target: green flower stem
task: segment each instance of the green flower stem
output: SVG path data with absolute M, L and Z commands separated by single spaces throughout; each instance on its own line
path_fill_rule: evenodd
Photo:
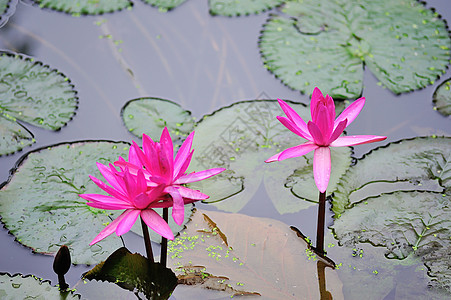
M 321 255 L 325 256 L 324 247 L 324 234 L 325 216 L 326 196 L 325 192 L 323 193 L 320 192 L 319 197 L 318 221 L 317 226 L 316 251 L 317 250 Z
M 153 251 L 152 250 L 150 238 L 147 225 L 143 220 L 141 217 L 142 232 L 143 231 L 144 238 L 146 251 L 147 255 L 147 259 L 151 262 L 154 263 Z
M 167 239 L 164 237 L 162 237 L 161 247 L 160 262 L 164 267 L 166 267 L 167 261 Z M 163 218 L 166 223 L 168 222 L 168 208 L 163 208 Z

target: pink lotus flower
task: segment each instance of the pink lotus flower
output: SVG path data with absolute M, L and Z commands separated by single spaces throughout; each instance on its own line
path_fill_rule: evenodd
M 340 136 L 348 125 L 355 119 L 362 109 L 365 103 L 365 98 L 363 97 L 356 100 L 348 107 L 335 119 L 335 107 L 333 99 L 328 95 L 324 96 L 318 88 L 315 88 L 312 95 L 311 102 L 311 114 L 312 120 L 306 124 L 302 118 L 286 103 L 278 98 L 278 102 L 288 118 L 278 116 L 277 119 L 292 132 L 309 141 L 300 145 L 289 148 L 269 158 L 266 162 L 280 161 L 285 159 L 304 155 L 314 150 L 314 156 L 313 169 L 315 182 L 320 192 L 325 193 L 329 182 L 331 170 L 331 164 L 330 147 L 337 147 L 350 146 L 381 141 L 387 138 L 384 136 L 364 135 L 354 136 Z
M 162 195 L 164 187 L 160 185 L 150 188 L 147 185 L 143 170 L 139 170 L 136 174 L 132 174 L 126 169 L 122 169 L 118 172 L 111 163 L 109 168 L 100 163 L 97 163 L 98 168 L 106 180 L 111 186 L 90 175 L 91 180 L 99 187 L 111 196 L 99 194 L 80 194 L 79 196 L 88 201 L 87 205 L 95 208 L 111 210 L 120 210 L 125 209 L 125 211 L 98 234 L 90 244 L 92 245 L 107 237 L 115 231 L 118 237 L 129 231 L 136 221 L 139 216 L 152 229 L 159 234 L 168 239 L 173 240 L 174 236 L 169 226 L 159 214 L 152 209 L 155 208 L 168 207 L 172 204 L 166 200 Z
M 142 169 L 147 182 L 148 187 L 164 186 L 163 194 L 170 195 L 168 202 L 172 205 L 172 215 L 175 222 L 179 225 L 183 224 L 184 216 L 184 204 L 191 203 L 195 201 L 204 200 L 209 198 L 209 196 L 198 191 L 182 186 L 185 184 L 203 180 L 223 172 L 225 168 L 215 168 L 193 173 L 186 174 L 194 150 L 191 150 L 194 135 L 194 131 L 188 136 L 178 151 L 174 160 L 173 143 L 167 128 L 165 126 L 160 138 L 160 142 L 155 142 L 148 136 L 143 133 L 143 145 L 142 150 L 134 141 L 130 150 L 128 162 L 120 158 L 120 160 L 115 162 L 116 166 L 129 168 L 130 172 L 138 172 Z

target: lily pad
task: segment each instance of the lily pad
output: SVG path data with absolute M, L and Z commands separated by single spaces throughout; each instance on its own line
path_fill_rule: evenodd
M 16 0 L 0 0 L 0 27 L 1 27 L 5 24 L 6 24 L 10 16 L 14 14 L 15 8 L 17 4 L 18 1 Z
M 16 238 L 19 242 L 39 253 L 52 254 L 56 253 L 61 245 L 67 245 L 71 251 L 72 263 L 77 264 L 93 264 L 105 259 L 109 254 L 122 245 L 121 239 L 114 236 L 109 237 L 92 246 L 88 246 L 93 238 L 108 224 L 112 221 L 115 211 L 106 211 L 90 208 L 78 194 L 85 193 L 101 193 L 100 189 L 88 177 L 89 173 L 98 178 L 103 178 L 97 168 L 96 161 L 105 164 L 114 162 L 120 156 L 126 158 L 128 154 L 129 144 L 121 142 L 95 141 L 87 141 L 61 144 L 39 149 L 28 154 L 21 158 L 14 173 L 4 185 L 0 191 L 0 214 L 6 227 Z M 182 227 L 170 224 L 176 234 Z M 187 215 L 191 211 L 186 209 Z
M 135 135 L 141 138 L 143 133 L 148 135 L 153 138 L 155 137 L 159 137 L 164 127 L 168 127 L 171 135 L 183 136 L 186 137 L 194 128 L 194 120 L 190 112 L 183 109 L 180 105 L 168 100 L 156 98 L 140 98 L 129 101 L 125 104 L 121 111 L 122 118 L 127 129 Z
M 271 219 L 250 217 L 246 215 L 204 211 L 197 210 L 194 214 L 185 231 L 168 246 L 169 262 L 178 268 L 179 281 L 217 290 L 223 290 L 233 295 L 261 295 L 262 299 L 320 299 L 320 292 L 317 269 L 317 262 L 312 257 L 307 243 L 296 235 L 285 223 Z M 325 268 L 324 288 L 336 299 L 344 299 L 341 291 L 342 285 L 334 269 Z M 185 276 L 191 273 L 196 274 L 196 267 L 205 278 L 213 279 L 198 283 L 195 276 Z
M 357 243 L 370 243 L 371 245 L 385 248 L 385 257 L 403 260 L 412 255 L 410 260 L 406 261 L 405 266 L 414 265 L 422 261 L 428 268 L 429 281 L 434 282 L 436 286 L 451 293 L 451 254 L 449 250 L 451 246 L 450 236 L 451 232 L 451 211 L 449 207 L 450 202 L 449 195 L 431 192 L 395 192 L 365 199 L 344 212 L 335 222 L 333 227 L 336 235 L 341 244 L 355 249 Z
M 450 57 L 451 40 L 445 23 L 438 14 L 424 7 L 424 3 L 414 0 L 384 0 L 380 1 L 364 0 L 304 0 L 302 1 L 288 1 L 280 9 L 282 15 L 271 15 L 263 29 L 259 44 L 265 67 L 289 87 L 304 93 L 311 92 L 313 86 L 317 86 L 335 98 L 356 98 L 362 93 L 363 67 L 365 64 L 381 82 L 385 86 L 395 93 L 407 92 L 424 87 L 432 83 L 446 70 Z
M 113 12 L 133 7 L 133 3 L 128 0 L 94 0 L 96 1 L 88 0 L 31 0 L 43 8 L 48 8 L 53 10 L 62 12 L 70 14 L 75 16 L 86 15 L 96 15 Z
M 65 125 L 74 115 L 77 108 L 78 100 L 73 86 L 68 78 L 59 72 L 30 58 L 26 58 L 20 55 L 15 55 L 8 53 L 0 53 L 0 118 L 2 118 L 2 131 L 6 134 L 0 146 L 0 154 L 8 154 L 21 149 L 32 142 L 32 136 L 25 133 L 18 121 L 22 121 L 38 127 L 50 130 L 58 130 Z M 12 145 L 11 141 L 18 141 Z M 26 144 L 24 140 L 29 140 Z M 8 122 L 13 124 L 5 124 Z M 18 134 L 20 129 L 21 134 Z
M 442 115 L 447 116 L 451 115 L 451 78 L 449 78 L 438 86 L 433 95 L 433 97 L 434 109 L 435 109 L 441 113 Z
M 239 212 L 254 195 L 262 183 L 279 213 L 292 213 L 310 207 L 318 198 L 318 192 L 313 177 L 313 153 L 306 156 L 268 164 L 264 164 L 265 160 L 275 154 L 289 147 L 303 143 L 305 140 L 298 138 L 288 130 L 276 119 L 276 115 L 284 115 L 276 100 L 259 100 L 239 102 L 219 110 L 210 115 L 206 116 L 197 124 L 193 147 L 196 151 L 191 164 L 192 170 L 196 170 L 215 167 L 225 167 L 226 171 L 214 177 L 191 185 L 211 196 L 206 202 L 213 203 L 221 209 L 232 212 Z M 333 164 L 331 178 L 328 189 L 328 194 L 334 191 L 340 177 L 350 165 L 350 148 L 333 148 Z M 310 119 L 310 110 L 303 104 L 289 103 L 305 119 Z
M 338 216 L 346 209 L 367 197 L 402 190 L 423 190 L 440 192 L 448 194 L 451 190 L 451 137 L 419 137 L 406 140 L 402 140 L 374 150 L 362 158 L 343 175 L 333 196 L 333 210 Z
M 173 272 L 159 263 L 151 263 L 144 257 L 139 254 L 133 254 L 123 246 L 110 255 L 107 260 L 97 265 L 91 270 L 84 274 L 83 278 L 90 280 L 94 280 L 107 281 L 118 285 L 125 289 L 136 292 L 136 290 L 144 294 L 149 299 L 168 299 L 177 285 L 177 278 Z
M 24 299 L 63 299 L 67 300 L 72 299 L 81 299 L 80 295 L 74 294 L 73 291 L 64 292 L 60 292 L 58 287 L 51 286 L 49 281 L 44 281 L 34 276 L 22 276 L 18 274 L 12 276 L 6 273 L 0 273 L 0 298 L 5 300 Z
M 283 3 L 285 0 L 228 0 L 209 0 L 210 14 L 215 15 L 232 16 L 236 16 L 253 14 L 257 14 L 272 8 Z
M 35 140 L 31 132 L 30 132 L 24 127 L 20 124 L 16 122 L 8 120 L 0 117 L 0 155 L 10 154 L 20 150 L 27 146 L 34 144 Z
M 186 1 L 187 0 L 141 0 L 144 2 L 151 5 L 160 8 L 158 9 L 164 12 L 171 10 L 177 7 Z

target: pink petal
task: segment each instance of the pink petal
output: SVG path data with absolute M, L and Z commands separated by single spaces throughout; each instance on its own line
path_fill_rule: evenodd
M 334 131 L 329 139 L 328 143 L 326 144 L 329 144 L 336 140 L 343 132 L 347 125 L 347 119 L 345 119 L 345 120 L 339 123 L 336 127 Z
M 323 193 L 326 191 L 330 177 L 331 169 L 331 164 L 330 147 L 320 147 L 315 150 L 314 155 L 313 171 L 314 175 L 315 182 L 320 192 Z
M 183 223 L 184 219 L 184 204 L 183 199 L 181 195 L 177 189 L 173 187 L 166 187 L 165 191 L 170 194 L 173 200 L 172 215 L 173 218 L 176 224 L 180 225 Z
M 104 195 L 98 194 L 80 194 L 79 196 L 84 199 L 91 202 L 87 203 L 87 205 L 101 209 L 110 209 L 114 210 L 123 209 L 127 209 L 134 208 L 132 204 L 128 202 L 112 197 Z
M 317 113 L 316 120 L 312 120 L 318 127 L 322 134 L 324 145 L 328 141 L 332 133 L 334 125 L 334 119 L 330 117 L 327 107 L 320 104 L 318 108 L 317 109 Z M 309 125 L 309 129 L 310 131 L 310 127 Z
M 115 189 L 125 194 L 126 193 L 124 183 L 123 185 L 122 179 L 116 175 L 116 173 L 111 170 L 111 167 L 109 168 L 104 165 L 100 163 L 96 163 L 99 170 L 108 183 Z
M 143 134 L 143 150 L 140 154 L 138 151 L 142 164 L 143 163 L 146 168 L 146 170 L 150 172 L 152 174 L 159 174 L 159 160 L 157 152 L 157 144 L 154 142 L 152 140 L 148 135 Z
M 184 175 L 174 182 L 174 184 L 181 184 L 190 183 L 206 179 L 213 176 L 218 174 L 226 170 L 225 168 L 211 168 L 213 169 L 209 169 L 197 172 L 193 172 L 189 174 Z
M 116 228 L 123 218 L 127 216 L 126 212 L 128 211 L 126 210 L 118 217 L 113 221 L 98 234 L 89 245 L 93 246 L 92 245 L 102 240 L 114 232 L 115 232 Z
M 289 148 L 283 151 L 279 154 L 278 159 L 279 161 L 290 158 L 302 156 L 318 148 L 319 146 L 311 142 L 308 142 L 303 144 Z
M 312 95 L 310 104 L 311 112 L 311 116 L 312 120 L 315 120 L 317 114 L 316 110 L 318 106 L 319 103 L 323 101 L 324 98 L 322 92 L 318 89 L 320 88 L 315 87 L 313 92 Z
M 385 140 L 387 138 L 386 136 L 364 135 L 359 135 L 355 136 L 343 136 L 338 138 L 333 142 L 329 146 L 336 147 L 350 146 L 369 143 L 381 141 Z
M 167 127 L 165 127 L 162 132 L 160 140 L 160 165 L 164 170 L 163 172 L 169 177 L 172 179 L 173 175 L 174 165 L 173 167 L 174 159 L 174 154 L 173 143 Z
M 185 162 L 188 158 L 190 154 L 193 140 L 194 136 L 194 131 L 190 133 L 190 134 L 185 140 L 180 148 L 177 153 L 176 157 L 174 161 L 174 179 L 178 176 L 182 166 L 183 166 Z
M 326 106 L 328 113 L 328 118 L 332 120 L 332 123 L 335 119 L 336 115 L 335 109 L 335 105 L 334 101 L 332 97 L 328 95 L 326 95 L 325 100 Z
M 185 175 L 185 173 L 188 168 L 192 158 L 194 151 L 195 150 L 191 151 L 186 159 L 180 168 L 180 169 L 176 175 L 173 177 L 174 181 L 177 181 L 181 176 Z
M 100 188 L 112 196 L 118 199 L 122 199 L 123 200 L 128 201 L 128 197 L 123 193 L 118 191 L 104 183 L 102 181 L 91 175 L 89 175 L 90 179 Z
M 116 231 L 117 236 L 120 236 L 128 232 L 132 227 L 135 223 L 141 211 L 136 209 L 132 209 L 134 210 L 127 210 L 122 214 L 126 215 L 122 218 L 117 226 Z
M 134 205 L 136 208 L 141 210 L 147 208 L 151 202 L 149 197 L 147 194 L 143 193 L 142 193 L 138 195 L 133 199 Z
M 365 103 L 365 97 L 361 97 L 363 98 L 360 98 L 355 101 L 350 105 L 339 115 L 335 121 L 334 125 L 335 129 L 341 121 L 342 122 L 343 120 L 347 119 L 347 126 L 349 126 L 354 120 L 358 115 L 362 109 Z
M 325 145 L 326 142 L 321 131 L 316 124 L 311 121 L 308 122 L 308 127 L 311 134 L 314 140 L 314 143 L 318 145 Z
M 160 215 L 153 210 L 152 209 L 149 209 L 141 211 L 141 217 L 146 224 L 153 230 L 160 235 L 170 240 L 174 240 L 174 236 L 169 226 Z
M 279 104 L 286 115 L 287 115 L 288 119 L 292 121 L 294 125 L 295 125 L 305 138 L 310 140 L 310 134 L 308 130 L 307 125 L 305 122 L 294 109 L 290 107 L 287 103 L 280 99 L 277 99 Z
M 295 124 L 287 118 L 278 116 L 276 118 L 288 129 L 297 135 L 305 139 L 309 140 L 313 140 L 310 134 L 311 133 L 305 134 L 305 133 L 301 131 L 299 127 L 295 126 Z
M 131 146 L 130 146 L 128 158 L 128 160 L 131 164 L 136 165 L 142 167 L 142 164 L 140 160 L 137 152 L 135 147 Z M 138 148 L 139 150 L 139 147 Z
M 209 197 L 208 195 L 204 194 L 199 191 L 188 188 L 186 187 L 180 186 L 179 185 L 178 190 L 180 194 L 184 199 L 185 205 L 186 203 L 185 198 L 193 199 L 195 201 L 208 199 Z

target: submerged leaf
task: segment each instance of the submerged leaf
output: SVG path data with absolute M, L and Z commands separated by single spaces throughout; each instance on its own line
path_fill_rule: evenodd
M 117 11 L 127 8 L 131 8 L 133 4 L 130 0 L 94 0 L 96 1 L 88 0 L 31 0 L 43 8 L 47 8 L 58 11 L 64 12 L 75 16 L 84 15 L 95 15 Z
M 177 285 L 177 278 L 173 272 L 159 263 L 152 263 L 138 253 L 132 254 L 127 248 L 123 247 L 117 250 L 113 253 L 103 262 L 97 265 L 91 270 L 84 274 L 83 278 L 91 280 L 106 281 L 117 284 L 125 289 L 136 292 L 136 290 L 146 295 L 147 299 L 168 299 L 174 289 Z
M 214 203 L 218 207 L 227 211 L 238 212 L 249 202 L 263 182 L 267 192 L 279 213 L 292 213 L 309 207 L 318 197 L 318 193 L 313 177 L 313 152 L 306 156 L 268 164 L 262 163 L 267 159 L 277 153 L 289 147 L 304 143 L 304 139 L 298 137 L 288 130 L 275 117 L 285 115 L 275 100 L 257 100 L 240 102 L 219 110 L 201 120 L 196 127 L 196 135 L 192 146 L 196 151 L 191 165 L 193 170 L 215 167 L 225 167 L 226 171 L 202 182 L 191 184 L 192 187 L 197 188 L 211 197 L 205 202 Z M 332 149 L 333 157 L 331 178 L 328 189 L 328 195 L 334 190 L 340 177 L 350 165 L 350 149 L 346 147 Z M 302 104 L 289 103 L 307 121 L 310 117 L 310 110 Z
M 264 299 L 320 299 L 320 289 L 317 284 L 322 284 L 333 295 L 334 299 L 342 299 L 341 284 L 335 271 L 327 267 L 325 274 L 325 282 L 319 283 L 316 257 L 311 251 L 305 241 L 297 236 L 287 225 L 275 220 L 270 219 L 250 217 L 245 215 L 216 212 L 196 211 L 186 229 L 174 241 L 169 243 L 168 252 L 169 262 L 177 266 L 180 278 L 193 284 L 208 288 L 227 291 L 233 295 L 237 293 L 259 295 Z M 208 215 L 210 220 L 216 224 L 218 231 L 210 230 L 211 222 L 207 222 L 203 215 Z M 226 246 L 219 234 L 219 230 L 226 236 L 229 246 Z M 199 275 L 186 278 L 191 272 Z M 205 280 L 212 276 L 214 280 Z
M 405 259 L 412 256 L 410 260 L 406 260 L 405 265 L 415 265 L 422 261 L 428 267 L 430 279 L 438 287 L 451 293 L 451 255 L 450 251 L 451 245 L 451 214 L 449 196 L 440 193 L 426 192 L 398 192 L 391 194 L 384 194 L 380 196 L 368 198 L 342 213 L 341 217 L 334 222 L 334 231 L 341 244 L 356 249 L 356 245 L 360 243 L 369 243 L 374 246 L 380 246 L 385 248 L 385 254 L 387 258 Z
M 194 129 L 194 120 L 191 115 L 191 112 L 185 110 L 175 103 L 171 101 L 157 98 L 139 98 L 127 102 L 122 109 L 121 114 L 122 118 L 127 129 L 135 135 L 141 138 L 143 133 L 147 134 L 153 139 L 159 136 L 164 127 L 167 127 L 172 135 L 182 136 L 186 136 Z
M 39 253 L 50 254 L 56 253 L 61 245 L 67 245 L 71 249 L 72 263 L 77 264 L 92 264 L 104 259 L 113 251 L 122 245 L 121 239 L 116 236 L 109 237 L 92 246 L 88 245 L 100 231 L 112 221 L 113 212 L 117 214 L 121 212 L 93 209 L 86 205 L 86 201 L 77 195 L 83 193 L 99 193 L 103 192 L 90 179 L 87 175 L 92 175 L 100 179 L 103 178 L 96 166 L 96 161 L 106 165 L 115 161 L 121 155 L 125 160 L 128 155 L 129 144 L 120 142 L 92 141 L 56 145 L 34 151 L 26 155 L 19 161 L 17 169 L 0 191 L 0 214 L 6 227 L 16 238 L 19 242 Z M 180 226 L 174 226 L 175 222 L 169 221 L 174 234 L 183 228 Z M 190 210 L 186 209 L 188 220 Z
M 339 216 L 347 208 L 367 197 L 400 190 L 424 190 L 448 193 L 451 191 L 451 137 L 419 137 L 400 141 L 374 150 L 362 158 L 343 175 L 333 196 L 333 211 Z
M 22 276 L 18 274 L 12 276 L 6 273 L 0 273 L 0 298 L 5 300 L 20 299 L 63 299 L 67 300 L 74 299 L 80 299 L 80 295 L 75 294 L 71 291 L 60 292 L 58 287 L 51 286 L 49 281 L 44 281 L 34 276 Z
M 415 0 L 383 0 L 379 1 L 367 0 L 306 0 L 302 1 L 287 1 L 280 11 L 285 15 L 274 15 L 269 18 L 263 29 L 259 44 L 265 67 L 290 87 L 305 93 L 312 90 L 311 86 L 317 86 L 335 98 L 356 98 L 362 93 L 363 65 L 365 64 L 385 86 L 395 93 L 407 92 L 430 85 L 445 71 L 449 61 L 451 42 L 445 22 L 434 12 L 424 7 L 424 4 Z
M 438 111 L 443 115 L 447 116 L 451 115 L 451 78 L 449 78 L 438 86 L 433 95 L 433 98 L 434 108 Z
M 242 0 L 238 1 L 234 0 L 209 0 L 210 12 L 212 15 L 235 16 L 254 14 L 257 14 L 264 11 L 272 8 L 283 3 L 286 0 Z

